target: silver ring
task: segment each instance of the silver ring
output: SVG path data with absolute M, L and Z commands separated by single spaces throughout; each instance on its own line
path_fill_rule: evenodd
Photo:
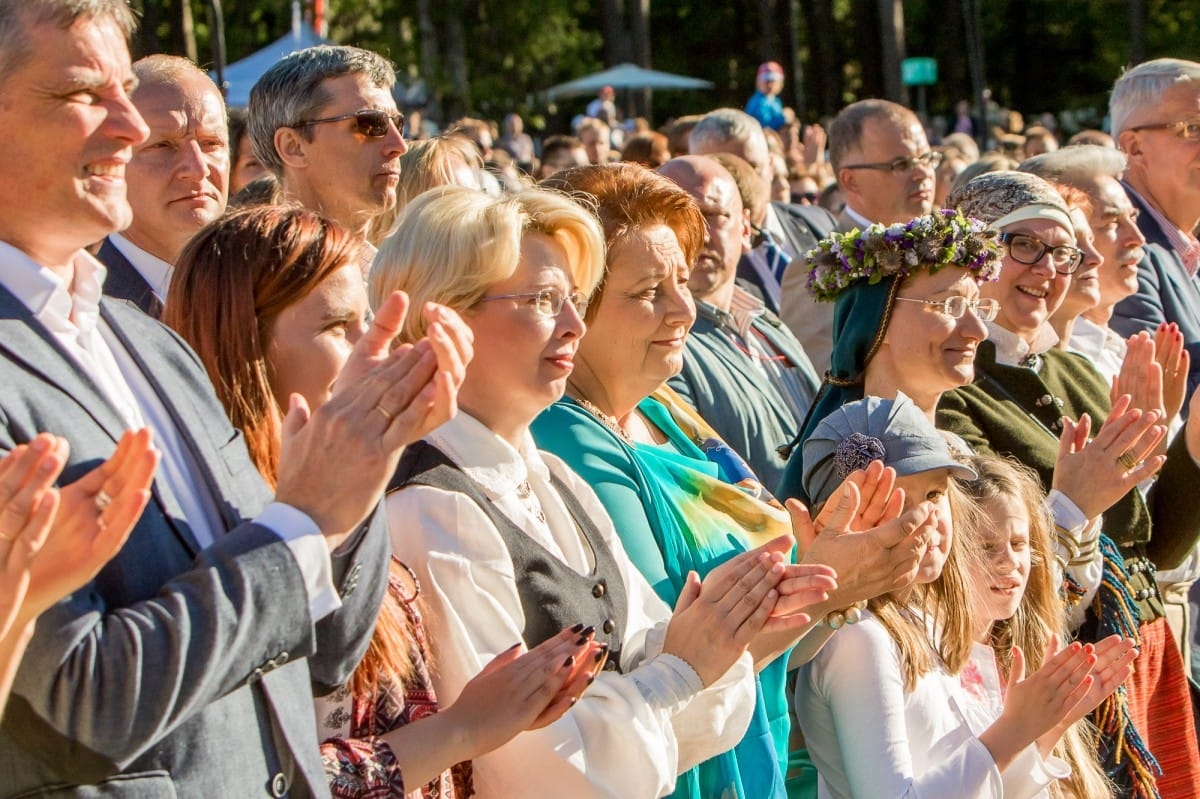
M 112 497 L 101 488 L 94 497 L 94 502 L 98 512 L 102 513 L 112 502 Z

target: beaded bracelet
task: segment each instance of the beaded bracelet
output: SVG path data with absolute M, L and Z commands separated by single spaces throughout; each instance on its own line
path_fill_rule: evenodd
M 867 606 L 867 600 L 861 600 L 854 603 L 845 609 L 833 611 L 829 613 L 824 617 L 823 622 L 826 626 L 835 631 L 846 625 L 853 625 L 858 623 L 862 618 L 862 612 Z

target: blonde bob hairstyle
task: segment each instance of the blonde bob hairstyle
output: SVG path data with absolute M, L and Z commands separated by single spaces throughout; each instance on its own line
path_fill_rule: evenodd
M 519 267 L 522 238 L 533 233 L 549 236 L 566 250 L 568 268 L 576 289 L 590 295 L 598 285 L 604 270 L 604 239 L 599 224 L 591 214 L 561 194 L 536 188 L 498 197 L 457 186 L 445 186 L 422 194 L 405 209 L 391 235 L 382 242 L 369 275 L 368 288 L 371 305 L 376 308 L 396 289 L 408 293 L 414 309 L 420 309 L 427 302 L 437 302 L 462 313 L 483 298 L 491 287 L 511 277 Z M 413 343 L 425 335 L 425 323 L 420 313 L 409 313 L 401 332 L 401 339 Z

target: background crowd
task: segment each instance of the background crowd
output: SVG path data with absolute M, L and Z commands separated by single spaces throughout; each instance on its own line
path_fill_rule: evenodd
M 825 127 L 800 125 L 779 100 L 783 68 L 764 62 L 748 105 L 676 120 L 661 131 L 619 121 L 610 89 L 590 103 L 571 135 L 532 141 L 519 120 L 459 120 L 433 138 L 396 109 L 394 66 L 372 51 L 328 44 L 293 52 L 265 71 L 244 110 L 231 113 L 208 74 L 180 56 L 129 57 L 135 19 L 124 0 L 0 0 L 0 131 L 8 148 L 0 192 L 0 796 L 653 797 L 1195 797 L 1200 794 L 1190 590 L 1200 572 L 1200 413 L 1192 413 L 1199 367 L 1200 63 L 1159 58 L 1115 78 L 1110 128 L 1060 143 L 1048 125 L 996 131 L 988 153 L 963 129 L 937 143 L 910 108 L 870 98 L 846 106 Z

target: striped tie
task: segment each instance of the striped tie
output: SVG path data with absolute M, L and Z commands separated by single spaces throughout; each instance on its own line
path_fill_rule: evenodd
M 770 231 L 763 229 L 761 247 L 766 260 L 766 263 L 777 282 L 781 283 L 784 272 L 793 259 L 780 245 L 774 238 Z

